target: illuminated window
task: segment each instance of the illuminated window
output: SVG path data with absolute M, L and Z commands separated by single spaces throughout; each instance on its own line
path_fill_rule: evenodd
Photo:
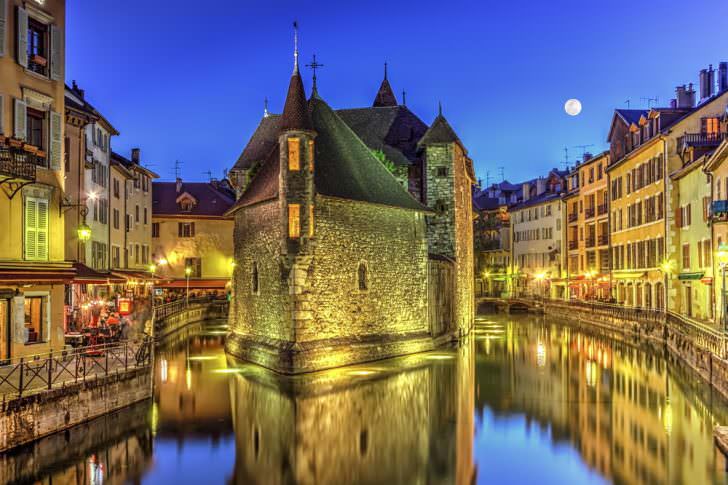
M 702 132 L 710 137 L 714 137 L 718 135 L 719 131 L 719 118 L 715 117 L 708 118 L 702 118 Z
M 309 170 L 312 174 L 313 173 L 314 169 L 314 141 L 309 139 L 308 144 L 308 148 L 309 166 Z
M 47 297 L 34 296 L 24 298 L 25 328 L 27 332 L 27 336 L 26 343 L 37 343 L 46 341 L 46 334 L 45 330 L 47 318 L 46 311 Z
M 297 138 L 288 138 L 288 162 L 289 170 L 294 171 L 300 170 L 300 140 Z
M 311 238 L 314 234 L 314 206 L 313 204 L 309 206 L 309 230 L 308 234 Z
M 366 291 L 368 288 L 368 279 L 367 268 L 365 263 L 361 262 L 359 265 L 357 274 L 358 284 L 358 289 L 361 291 Z
M 289 204 L 288 211 L 289 238 L 300 238 L 300 204 Z

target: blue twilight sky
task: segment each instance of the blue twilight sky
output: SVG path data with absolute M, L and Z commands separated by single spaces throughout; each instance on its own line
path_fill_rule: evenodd
M 566 146 L 572 159 L 582 151 L 574 146 L 592 144 L 595 152 L 603 149 L 613 108 L 647 105 L 641 98 L 659 97 L 659 105 L 667 105 L 677 84 L 696 82 L 699 69 L 728 58 L 728 3 L 724 0 L 657 0 L 642 2 L 632 0 L 410 1 L 359 1 L 219 0 L 207 4 L 182 0 L 67 0 L 67 80 L 76 79 L 91 101 L 122 134 L 112 143 L 115 150 L 127 155 L 133 146 L 142 147 L 142 158 L 165 179 L 173 178 L 174 160 L 181 160 L 183 178 L 203 180 L 208 169 L 218 176 L 235 161 L 262 115 L 264 97 L 269 97 L 271 111 L 280 113 L 292 66 L 292 20 L 299 19 L 302 61 L 309 62 L 313 52 L 324 66 L 319 75 L 319 92 L 335 108 L 370 106 L 381 79 L 383 61 L 389 61 L 389 78 L 400 101 L 402 88 L 407 91 L 407 105 L 428 124 L 436 115 L 438 99 L 442 101 L 443 111 L 470 151 L 479 177 L 496 179 L 502 166 L 509 181 L 532 177 L 562 163 Z M 575 118 L 564 114 L 563 103 L 572 96 L 582 100 L 583 113 Z M 310 91 L 310 71 L 305 71 L 304 83 Z

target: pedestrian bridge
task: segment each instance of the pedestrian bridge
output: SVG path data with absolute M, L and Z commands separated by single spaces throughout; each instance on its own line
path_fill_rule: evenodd
M 481 296 L 475 298 L 477 313 L 481 314 L 486 313 L 543 313 L 543 306 L 542 302 L 536 299 L 526 298 L 505 298 Z

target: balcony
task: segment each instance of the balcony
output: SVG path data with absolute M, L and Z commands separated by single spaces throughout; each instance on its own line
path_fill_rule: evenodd
M 569 215 L 568 213 L 567 219 L 569 223 L 576 222 L 578 218 L 578 214 L 576 213 L 570 213 Z
M 21 148 L 0 145 L 0 184 L 10 199 L 24 186 L 36 180 L 36 170 L 38 163 L 38 156 L 32 153 L 26 151 Z
M 568 249 L 570 250 L 574 250 L 578 248 L 578 243 L 576 240 L 572 240 L 568 242 Z
M 585 244 L 587 248 L 591 248 L 595 246 L 595 242 L 596 240 L 594 236 L 586 238 L 586 242 Z
M 603 235 L 598 236 L 598 244 L 601 246 L 607 245 L 608 243 L 608 236 L 605 234 L 601 234 Z
M 589 207 L 584 210 L 586 220 L 594 217 L 595 213 L 595 208 L 593 207 Z
M 728 200 L 714 200 L 711 205 L 712 220 L 715 222 L 723 222 L 728 221 Z
M 608 204 L 604 203 L 597 206 L 597 214 L 599 215 L 603 215 L 607 213 L 607 205 Z
M 707 148 L 716 147 L 724 140 L 728 137 L 728 133 L 722 132 L 724 133 L 688 133 L 678 138 L 678 148 L 683 149 L 689 147 L 703 147 Z

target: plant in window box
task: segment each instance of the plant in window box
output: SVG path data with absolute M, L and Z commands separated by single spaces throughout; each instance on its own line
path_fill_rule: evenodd
M 9 141 L 10 146 L 15 148 L 19 148 L 22 147 L 23 143 L 23 140 L 15 138 L 10 138 Z
M 25 144 L 23 146 L 23 150 L 29 153 L 36 154 L 39 149 L 39 148 L 33 145 Z
M 44 57 L 37 54 L 36 54 L 31 57 L 31 62 L 37 65 L 45 67 L 47 64 L 47 59 Z
M 38 149 L 35 154 L 37 157 L 44 158 L 48 155 L 47 154 L 44 150 Z

